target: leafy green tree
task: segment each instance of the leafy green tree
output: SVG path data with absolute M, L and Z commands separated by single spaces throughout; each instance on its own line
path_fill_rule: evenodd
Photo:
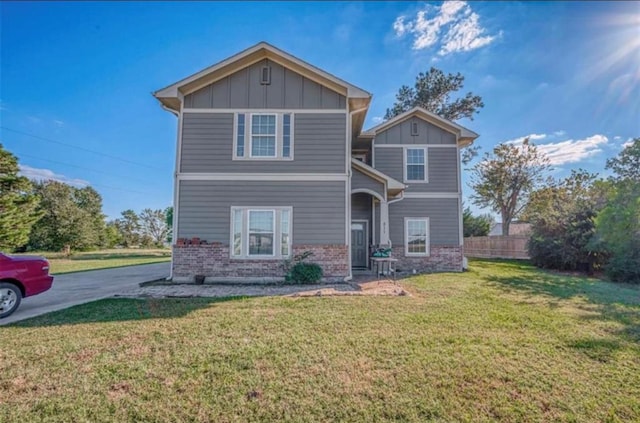
M 171 243 L 172 242 L 173 234 L 173 206 L 170 206 L 165 209 L 166 222 L 168 229 L 167 242 Z
M 415 107 L 421 107 L 446 119 L 453 121 L 463 118 L 473 119 L 473 115 L 479 111 L 484 105 L 481 97 L 469 92 L 463 97 L 452 100 L 451 95 L 464 87 L 464 77 L 461 73 L 451 74 L 446 74 L 441 70 L 431 66 L 428 72 L 418 74 L 413 88 L 403 85 L 396 95 L 396 101 L 392 107 L 386 111 L 385 120 L 401 114 Z
M 105 225 L 104 236 L 104 241 L 103 245 L 107 248 L 113 248 L 122 243 L 122 237 L 119 231 L 115 221 L 110 221 Z
M 102 212 L 102 198 L 92 187 L 78 188 L 56 181 L 46 181 L 33 184 L 40 201 L 40 210 L 44 216 L 34 225 L 29 241 L 29 248 L 39 250 L 58 251 L 69 248 L 79 250 L 85 250 L 99 247 L 104 233 L 104 223 L 99 221 L 104 219 Z
M 610 278 L 616 281 L 635 283 L 640 283 L 640 138 L 636 138 L 617 157 L 607 161 L 607 168 L 613 170 L 614 175 L 609 179 L 612 187 L 605 207 L 596 219 L 597 242 L 603 245 L 610 253 L 611 257 L 605 269 Z
M 602 201 L 599 201 L 595 176 L 583 170 L 573 171 L 570 176 L 558 182 L 540 189 L 532 193 L 523 214 L 525 219 L 531 223 L 531 236 L 528 243 L 528 251 L 533 263 L 540 267 L 568 270 L 590 270 L 601 267 L 607 257 L 593 242 L 595 231 L 595 218 L 602 206 Z
M 122 212 L 121 213 L 122 218 L 116 219 L 115 224 L 121 236 L 122 243 L 125 247 L 129 247 L 140 244 L 141 238 L 141 226 L 139 217 L 133 210 L 129 209 Z
M 0 144 L 0 249 L 11 251 L 26 244 L 32 227 L 41 216 L 37 208 L 40 201 L 33 191 L 33 187 L 28 178 L 18 175 L 19 168 L 17 158 Z
M 500 144 L 494 147 L 492 154 L 485 153 L 483 160 L 471 168 L 471 186 L 475 192 L 471 197 L 473 202 L 480 207 L 487 207 L 501 216 L 504 235 L 509 235 L 510 224 L 521 212 L 527 203 L 530 194 L 542 186 L 547 181 L 546 174 L 549 168 L 549 161 L 545 154 L 539 151 L 536 146 L 525 139 L 521 145 L 509 144 Z
M 474 216 L 471 211 L 469 207 L 465 207 L 463 214 L 463 227 L 464 237 L 472 237 L 486 236 L 489 234 L 493 220 L 492 216 L 488 214 L 478 215 L 480 216 Z
M 163 210 L 154 210 L 147 208 L 142 211 L 140 215 L 141 228 L 143 235 L 150 239 L 150 243 L 156 246 L 162 246 L 167 239 L 169 228 L 167 224 L 167 218 Z
M 455 121 L 465 117 L 473 120 L 473 114 L 477 114 L 484 105 L 481 97 L 470 92 L 462 97 L 451 99 L 452 95 L 462 89 L 464 85 L 464 77 L 461 73 L 451 74 L 446 74 L 441 70 L 432 66 L 427 73 L 421 72 L 417 75 L 413 88 L 403 85 L 398 91 L 394 105 L 386 110 L 384 118 L 386 121 L 415 107 L 421 107 L 450 121 Z M 462 150 L 461 160 L 464 165 L 469 164 L 473 158 L 479 154 L 479 146 L 470 146 Z

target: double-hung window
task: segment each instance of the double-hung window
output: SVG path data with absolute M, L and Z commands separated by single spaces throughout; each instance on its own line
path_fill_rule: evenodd
M 410 256 L 429 256 L 429 218 L 425 217 L 420 218 L 405 218 L 405 255 Z
M 231 207 L 231 257 L 236 258 L 278 258 L 289 257 L 291 252 L 291 223 L 292 207 L 272 207 L 259 208 Z
M 427 148 L 404 148 L 404 161 L 405 165 L 404 180 L 406 182 L 427 182 Z
M 234 159 L 257 160 L 291 160 L 293 156 L 293 125 L 294 116 L 290 113 L 235 113 L 234 143 Z

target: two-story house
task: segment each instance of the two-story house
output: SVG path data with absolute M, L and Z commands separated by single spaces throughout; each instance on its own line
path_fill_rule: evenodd
M 373 246 L 392 246 L 398 268 L 410 273 L 442 270 L 461 271 L 463 262 L 460 166 L 460 149 L 472 143 L 478 134 L 417 107 L 364 132 L 362 128 L 372 94 L 263 42 L 154 93 L 162 107 L 178 116 L 178 128 L 175 175 L 172 276 L 174 280 L 192 279 L 196 275 L 205 275 L 208 280 L 281 279 L 281 261 L 306 251 L 315 253 L 310 260 L 322 265 L 326 281 L 349 280 L 353 269 L 367 269 Z M 184 243 L 198 237 L 200 242 Z

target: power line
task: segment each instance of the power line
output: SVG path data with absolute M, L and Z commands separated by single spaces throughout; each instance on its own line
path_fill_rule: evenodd
M 94 154 L 106 157 L 111 159 L 116 160 L 123 162 L 156 170 L 166 170 L 160 168 L 137 162 L 104 153 L 75 145 L 62 142 L 39 136 L 21 131 L 6 127 L 0 125 L 0 129 L 1 129 L 33 138 L 52 143 L 65 146 L 70 148 L 74 148 Z
M 132 177 L 118 174 L 111 172 L 102 171 L 73 164 L 65 162 L 48 159 L 43 158 L 29 154 L 23 153 L 14 152 L 14 154 L 20 157 L 26 157 L 52 163 L 59 164 L 76 168 L 96 173 L 123 178 L 123 179 L 136 181 L 144 183 L 152 184 L 153 182 Z

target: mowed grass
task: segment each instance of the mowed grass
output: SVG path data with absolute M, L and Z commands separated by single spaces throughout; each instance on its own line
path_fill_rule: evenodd
M 400 297 L 343 297 L 105 300 L 36 318 L 0 330 L 0 422 L 36 421 L 152 421 L 156 422 L 337 421 L 361 422 L 490 421 L 525 422 L 532 421 L 621 422 L 640 421 L 640 288 L 543 272 L 520 262 L 471 261 L 471 271 L 463 274 L 439 274 L 413 277 L 400 282 L 413 295 Z
M 163 262 L 171 260 L 171 251 L 168 249 L 111 249 L 106 250 L 87 252 L 75 252 L 69 257 L 65 257 L 64 253 L 54 252 L 32 252 L 25 255 L 39 255 L 45 257 L 50 263 L 50 274 L 59 274 L 84 271 L 127 266 Z

